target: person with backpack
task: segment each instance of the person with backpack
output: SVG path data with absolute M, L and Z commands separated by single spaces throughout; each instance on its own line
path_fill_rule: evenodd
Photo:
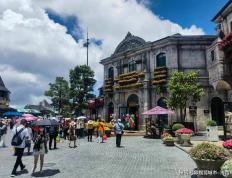
M 54 149 L 57 149 L 56 144 L 56 138 L 58 135 L 58 127 L 56 126 L 52 126 L 50 127 L 48 133 L 49 131 L 49 150 L 53 149 L 52 148 L 52 142 L 54 142 Z
M 5 142 L 5 137 L 7 133 L 7 126 L 3 121 L 3 119 L 0 119 L 0 146 L 5 147 L 6 147 Z
M 14 167 L 11 174 L 11 177 L 15 177 L 17 175 L 16 171 L 17 171 L 18 166 L 20 166 L 21 170 L 24 170 L 26 166 L 22 163 L 22 158 L 24 151 L 25 145 L 25 141 L 29 136 L 28 130 L 25 128 L 27 121 L 24 119 L 22 119 L 19 125 L 14 127 L 13 130 L 13 137 L 11 143 L 11 145 L 15 147 L 15 153 L 17 157 L 16 160 Z
M 116 147 L 120 147 L 121 143 L 121 138 L 123 133 L 124 125 L 121 123 L 121 119 L 118 119 L 114 126 L 114 129 L 116 137 Z
M 87 122 L 87 126 L 88 132 L 87 131 L 88 135 L 88 142 L 92 142 L 92 138 L 94 127 L 94 123 L 92 119 L 91 119 Z

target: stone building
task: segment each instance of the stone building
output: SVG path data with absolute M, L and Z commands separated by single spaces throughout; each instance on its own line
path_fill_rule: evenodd
M 135 36 L 129 32 L 126 36 L 116 48 L 113 54 L 109 57 L 104 59 L 100 62 L 104 67 L 104 87 L 105 99 L 103 113 L 103 118 L 108 121 L 112 112 L 118 117 L 127 114 L 134 114 L 135 116 L 136 129 L 144 129 L 144 117 L 142 113 L 153 107 L 158 105 L 164 107 L 166 107 L 164 100 L 168 95 L 165 85 L 174 71 L 182 71 L 186 72 L 194 70 L 199 72 L 200 75 L 199 80 L 205 90 L 205 94 L 199 103 L 189 103 L 189 106 L 197 107 L 196 113 L 189 114 L 188 109 L 186 119 L 190 122 L 194 122 L 197 130 L 205 130 L 207 120 L 211 117 L 210 112 L 210 106 L 209 99 L 213 93 L 213 89 L 209 84 L 209 74 L 207 68 L 207 49 L 215 40 L 217 36 L 209 36 L 205 35 L 201 36 L 184 36 L 177 34 L 152 42 L 147 42 L 142 38 Z M 168 123 L 168 118 L 164 118 L 165 122 Z
M 217 121 L 221 125 L 223 125 L 225 120 L 224 119 L 226 111 L 232 111 L 232 104 L 231 106 L 232 98 L 232 92 L 231 88 L 232 84 L 232 40 L 231 42 L 232 36 L 232 1 L 230 0 L 215 16 L 212 21 L 216 23 L 216 30 L 218 34 L 217 38 L 213 42 L 209 47 L 207 51 L 207 63 L 209 74 L 209 83 L 212 89 L 211 92 L 212 98 L 209 98 L 209 100 L 211 107 L 212 118 Z
M 0 75 L 0 114 L 1 114 L 9 110 L 9 106 L 10 98 L 9 100 L 10 91 L 6 88 L 4 83 Z

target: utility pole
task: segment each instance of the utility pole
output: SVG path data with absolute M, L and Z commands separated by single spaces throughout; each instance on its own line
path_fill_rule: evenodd
M 87 40 L 86 44 L 87 50 L 87 67 L 88 65 L 88 50 L 89 44 L 88 31 L 88 27 L 87 29 Z

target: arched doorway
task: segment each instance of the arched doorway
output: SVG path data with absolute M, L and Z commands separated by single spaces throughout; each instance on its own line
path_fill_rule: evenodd
M 157 105 L 163 108 L 167 108 L 167 103 L 166 105 L 165 99 L 166 98 L 162 97 L 157 101 Z M 158 115 L 158 120 L 162 120 L 164 124 L 164 125 L 168 125 L 168 115 L 166 114 L 164 115 Z
M 110 102 L 108 105 L 108 116 L 107 120 L 108 122 L 112 119 L 111 118 L 110 116 L 114 113 L 114 107 L 113 102 Z
M 139 99 L 137 95 L 133 94 L 129 96 L 127 100 L 128 114 L 132 115 L 133 113 L 134 117 L 135 126 L 134 130 L 138 130 L 139 128 Z
M 212 120 L 215 120 L 216 121 L 218 125 L 223 125 L 224 123 L 224 108 L 223 101 L 218 97 L 214 97 L 211 101 L 211 110 Z

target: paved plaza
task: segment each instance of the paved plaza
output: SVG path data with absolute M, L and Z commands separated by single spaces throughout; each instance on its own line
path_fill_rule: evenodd
M 179 170 L 188 170 L 192 171 L 196 166 L 186 153 L 175 147 L 167 147 L 162 144 L 160 139 L 144 139 L 143 137 L 135 136 L 137 137 L 129 136 L 127 137 L 123 137 L 122 142 L 123 148 L 115 148 L 115 137 L 109 138 L 105 143 L 99 144 L 95 142 L 89 142 L 85 139 L 78 140 L 78 148 L 68 148 L 68 141 L 62 140 L 58 147 L 60 149 L 49 151 L 45 157 L 44 174 L 35 174 L 34 177 L 43 177 L 70 178 L 74 177 L 83 178 L 133 178 L 191 178 L 191 175 L 179 175 Z M 13 152 L 12 147 L 10 146 L 6 148 L 0 148 L 0 177 L 5 178 L 9 177 L 16 157 L 12 156 Z M 28 172 L 22 172 L 22 174 L 16 177 L 32 177 L 31 172 L 33 164 L 33 156 L 28 156 L 24 155 L 23 161 L 27 168 Z M 10 132 L 8 135 L 8 146 L 9 144 Z

